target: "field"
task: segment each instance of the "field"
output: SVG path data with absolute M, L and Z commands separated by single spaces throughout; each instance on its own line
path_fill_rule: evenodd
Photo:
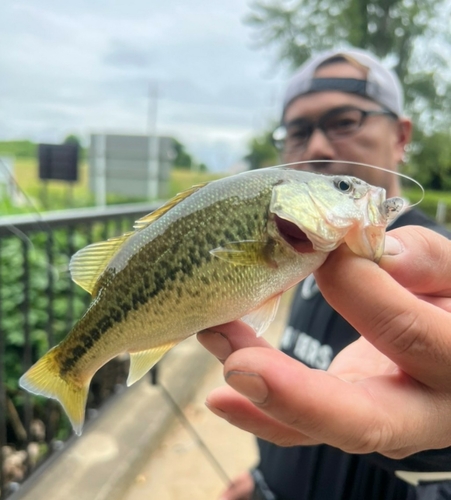
M 40 211 L 94 206 L 94 197 L 88 186 L 88 166 L 85 161 L 80 165 L 79 174 L 79 181 L 71 184 L 59 181 L 41 182 L 38 177 L 38 166 L 35 158 L 22 158 L 16 160 L 14 171 L 15 183 L 18 187 L 17 203 L 13 205 L 3 198 L 0 202 L 0 211 L 3 216 L 19 212 L 24 213 L 32 211 Z M 199 173 L 182 170 L 173 170 L 169 182 L 169 198 L 180 192 L 194 185 L 219 178 L 219 174 Z M 132 199 L 115 195 L 110 195 L 106 198 L 108 204 L 141 202 L 147 200 L 136 198 Z
M 39 180 L 37 161 L 32 158 L 21 158 L 16 161 L 14 174 L 16 183 L 19 187 L 19 201 L 13 206 L 6 198 L 0 199 L 0 214 L 5 215 L 35 211 L 58 210 L 63 209 L 94 206 L 94 195 L 89 191 L 87 173 L 88 166 L 86 162 L 81 164 L 79 172 L 80 176 L 79 181 L 70 185 L 64 182 L 52 181 L 45 183 Z M 168 196 L 170 197 L 196 184 L 219 178 L 218 174 L 195 172 L 174 169 L 171 173 L 169 184 L 169 191 Z M 430 216 L 434 218 L 436 215 L 438 202 L 443 203 L 447 206 L 446 215 L 446 222 L 451 225 L 451 193 L 444 191 L 428 191 L 419 207 Z M 142 202 L 147 200 L 136 198 L 132 199 L 114 195 L 108 195 L 106 203 L 111 204 Z M 404 194 L 412 203 L 416 203 L 421 197 L 421 192 L 417 189 L 405 189 Z

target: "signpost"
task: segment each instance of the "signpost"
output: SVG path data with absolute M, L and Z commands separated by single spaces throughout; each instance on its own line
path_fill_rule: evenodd
M 60 180 L 69 183 L 69 199 L 73 200 L 73 183 L 78 180 L 79 145 L 71 143 L 69 144 L 39 144 L 38 149 L 39 171 L 39 177 L 43 182 L 43 202 L 46 207 L 47 205 L 48 194 L 47 189 L 47 181 L 52 180 Z

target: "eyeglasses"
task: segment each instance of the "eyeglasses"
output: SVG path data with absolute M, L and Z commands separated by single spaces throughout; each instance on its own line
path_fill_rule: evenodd
M 324 114 L 316 121 L 303 118 L 296 119 L 284 125 L 280 126 L 273 132 L 272 137 L 273 143 L 279 151 L 290 154 L 294 152 L 298 152 L 307 147 L 309 141 L 312 135 L 317 128 L 321 130 L 330 141 L 338 140 L 352 135 L 358 131 L 363 125 L 369 116 L 385 115 L 398 119 L 396 114 L 387 110 L 364 110 L 351 106 L 345 106 L 330 110 Z

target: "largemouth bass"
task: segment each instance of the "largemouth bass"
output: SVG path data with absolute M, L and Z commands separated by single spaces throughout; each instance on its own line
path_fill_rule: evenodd
M 172 347 L 198 331 L 240 318 L 248 321 L 260 335 L 274 317 L 281 294 L 319 267 L 330 252 L 344 242 L 357 254 L 376 261 L 382 254 L 385 230 L 388 223 L 403 207 L 400 199 L 385 200 L 385 191 L 350 176 L 327 176 L 280 167 L 276 167 L 243 173 L 196 187 L 178 195 L 158 210 L 137 221 L 132 232 L 107 241 L 90 245 L 76 253 L 71 260 L 70 269 L 73 280 L 93 295 L 93 299 L 87 311 L 64 340 L 45 355 L 21 377 L 19 385 L 33 393 L 56 399 L 62 404 L 77 434 L 81 433 L 89 384 L 94 373 L 109 360 L 123 352 L 130 353 L 130 370 L 127 386 L 137 381 Z

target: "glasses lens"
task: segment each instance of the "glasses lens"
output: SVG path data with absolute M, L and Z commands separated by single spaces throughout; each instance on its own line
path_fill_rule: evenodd
M 331 139 L 337 138 L 351 134 L 360 128 L 363 122 L 364 112 L 358 109 L 349 109 L 345 110 L 342 110 L 328 116 L 325 116 L 323 120 L 322 127 L 326 135 Z
M 272 141 L 274 145 L 279 151 L 283 151 L 283 150 L 285 146 L 285 141 L 287 133 L 286 128 L 283 126 L 279 126 L 279 127 L 275 129 L 272 135 Z
M 310 137 L 312 133 L 313 127 L 311 122 L 306 120 L 300 120 L 288 125 L 286 130 L 285 147 L 285 151 L 288 152 L 300 149 L 306 146 Z

